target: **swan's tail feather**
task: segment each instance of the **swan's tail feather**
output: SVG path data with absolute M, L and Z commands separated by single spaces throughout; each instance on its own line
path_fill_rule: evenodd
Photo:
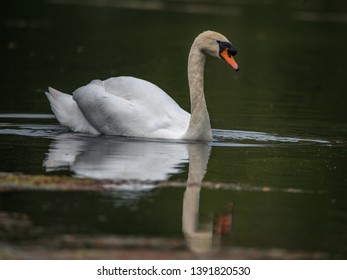
M 70 127 L 69 124 L 71 117 L 71 110 L 73 106 L 74 100 L 73 102 L 72 96 L 61 92 L 50 87 L 49 86 L 48 92 L 45 92 L 48 99 L 50 103 L 51 108 L 55 115 L 58 120 L 62 125 Z
M 77 103 L 73 100 L 72 95 L 66 94 L 57 90 L 53 88 L 49 87 L 47 92 L 45 93 L 50 103 L 51 108 L 57 119 L 61 125 L 66 126 L 72 130 L 72 131 L 79 132 L 95 134 L 99 134 L 99 132 L 87 121 L 82 113 L 78 107 Z

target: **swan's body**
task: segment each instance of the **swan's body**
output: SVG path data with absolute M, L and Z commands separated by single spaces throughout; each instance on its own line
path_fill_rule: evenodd
M 151 138 L 211 141 L 212 137 L 210 122 L 203 90 L 203 75 L 205 60 L 205 54 L 221 57 L 238 71 L 238 67 L 232 56 L 236 51 L 224 36 L 215 32 L 207 31 L 200 34 L 195 40 L 190 51 L 188 63 L 188 74 L 191 102 L 191 115 L 183 110 L 173 99 L 157 86 L 147 81 L 131 77 L 121 77 L 111 78 L 104 81 L 95 80 L 87 85 L 77 89 L 72 96 L 58 91 L 52 88 L 46 93 L 54 113 L 61 124 L 76 132 Z
M 51 88 L 49 90 L 48 97 L 51 103 L 52 109 L 61 124 L 67 126 L 74 131 L 87 133 L 157 138 L 163 138 L 180 139 L 187 129 L 189 124 L 190 114 L 180 108 L 176 102 L 163 91 L 152 83 L 132 77 L 118 77 L 105 80 L 106 81 L 95 80 L 85 86 L 81 87 L 74 92 L 73 96 L 59 92 Z

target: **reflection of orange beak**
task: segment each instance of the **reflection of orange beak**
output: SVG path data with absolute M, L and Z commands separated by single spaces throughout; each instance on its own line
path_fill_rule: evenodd
M 239 66 L 238 65 L 233 57 L 234 56 L 229 56 L 228 53 L 228 48 L 227 48 L 222 52 L 220 54 L 223 58 L 233 69 L 237 71 L 239 70 Z

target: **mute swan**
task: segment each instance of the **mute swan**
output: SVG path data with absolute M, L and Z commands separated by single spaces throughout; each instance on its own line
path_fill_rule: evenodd
M 46 94 L 55 115 L 61 125 L 66 126 L 73 131 L 94 134 L 102 134 L 150 138 L 195 140 L 208 142 L 212 140 L 212 135 L 209 116 L 205 100 L 203 87 L 204 69 L 206 54 L 219 58 L 225 61 L 238 72 L 239 68 L 233 57 L 236 53 L 236 49 L 222 34 L 211 31 L 205 31 L 197 36 L 191 47 L 188 60 L 188 73 L 191 107 L 191 114 L 183 110 L 173 99 L 157 86 L 145 80 L 126 76 L 111 78 L 103 81 L 99 80 L 94 80 L 87 85 L 79 88 L 71 95 L 60 92 L 52 88 Z

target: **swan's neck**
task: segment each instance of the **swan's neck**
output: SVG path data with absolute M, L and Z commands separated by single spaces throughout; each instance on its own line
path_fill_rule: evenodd
M 210 121 L 205 99 L 204 92 L 204 76 L 205 54 L 201 52 L 197 41 L 195 41 L 192 46 L 189 54 L 188 65 L 188 76 L 190 93 L 191 109 L 191 116 L 188 129 L 186 133 L 184 138 L 189 140 L 212 141 L 212 135 Z

